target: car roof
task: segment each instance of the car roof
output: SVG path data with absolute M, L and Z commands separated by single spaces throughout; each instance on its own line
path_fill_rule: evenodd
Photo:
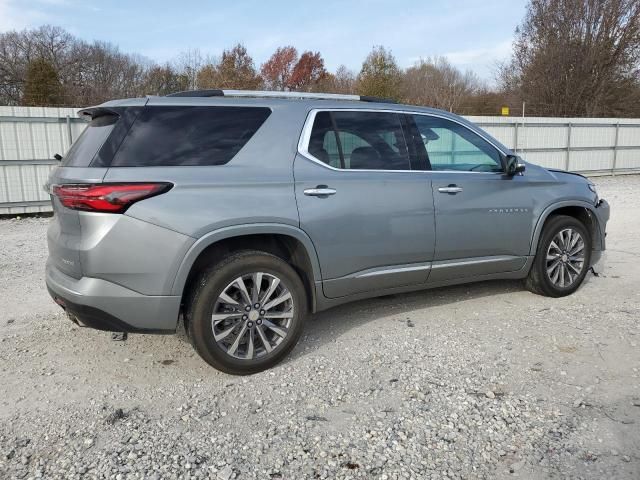
M 300 98 L 293 95 L 287 95 L 295 92 L 282 92 L 283 96 L 189 96 L 149 96 L 142 98 L 136 98 L 113 100 L 94 107 L 81 110 L 80 115 L 89 113 L 96 109 L 107 109 L 111 107 L 152 106 L 231 106 L 264 107 L 281 110 L 292 109 L 301 109 L 308 112 L 312 110 L 357 110 L 396 111 L 400 112 L 430 114 L 462 124 L 484 137 L 489 139 L 503 151 L 513 153 L 508 147 L 468 120 L 456 114 L 438 109 L 429 107 L 394 103 L 387 101 L 356 100 L 346 99 L 353 96 L 344 96 L 340 99 L 334 98 Z

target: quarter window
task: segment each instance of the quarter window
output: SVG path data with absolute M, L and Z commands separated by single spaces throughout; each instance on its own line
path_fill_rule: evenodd
M 418 144 L 424 145 L 432 170 L 446 170 L 492 172 L 499 172 L 503 170 L 500 153 L 490 144 L 474 132 L 460 124 L 441 118 L 423 115 L 414 115 L 413 117 L 421 138 Z
M 350 169 L 394 170 L 411 170 L 411 165 L 399 113 L 349 111 L 317 112 L 313 125 L 308 150 L 315 158 L 335 168 Z
M 197 166 L 222 165 L 230 161 L 251 138 L 270 115 L 270 109 L 257 107 L 154 107 L 145 108 L 133 125 L 111 164 L 112 167 L 157 166 Z

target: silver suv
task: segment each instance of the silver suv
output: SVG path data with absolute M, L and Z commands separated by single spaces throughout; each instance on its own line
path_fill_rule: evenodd
M 209 90 L 146 98 L 113 101 L 79 111 L 89 125 L 51 175 L 48 186 L 55 212 L 48 234 L 49 254 L 45 280 L 52 296 L 77 324 L 110 331 L 145 333 L 174 333 L 181 315 L 194 348 L 212 366 L 232 374 L 249 374 L 275 365 L 295 346 L 308 314 L 354 300 L 421 289 L 490 279 L 522 279 L 533 292 L 557 298 L 575 292 L 604 249 L 609 207 L 585 177 L 527 164 L 491 136 L 457 115 L 433 109 L 396 104 L 365 97 L 316 94 Z

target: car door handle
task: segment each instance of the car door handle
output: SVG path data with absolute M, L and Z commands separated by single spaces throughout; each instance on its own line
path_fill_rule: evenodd
M 304 189 L 304 195 L 309 196 L 325 197 L 326 196 L 333 195 L 337 192 L 335 189 L 322 185 L 315 188 Z
M 441 193 L 456 194 L 462 192 L 463 190 L 462 188 L 455 185 L 450 185 L 446 187 L 441 187 L 437 190 Z

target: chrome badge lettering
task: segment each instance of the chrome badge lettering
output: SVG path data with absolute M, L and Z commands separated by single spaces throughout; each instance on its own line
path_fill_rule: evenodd
M 491 213 L 525 213 L 529 211 L 529 209 L 527 208 L 493 208 L 488 210 L 490 214 Z

